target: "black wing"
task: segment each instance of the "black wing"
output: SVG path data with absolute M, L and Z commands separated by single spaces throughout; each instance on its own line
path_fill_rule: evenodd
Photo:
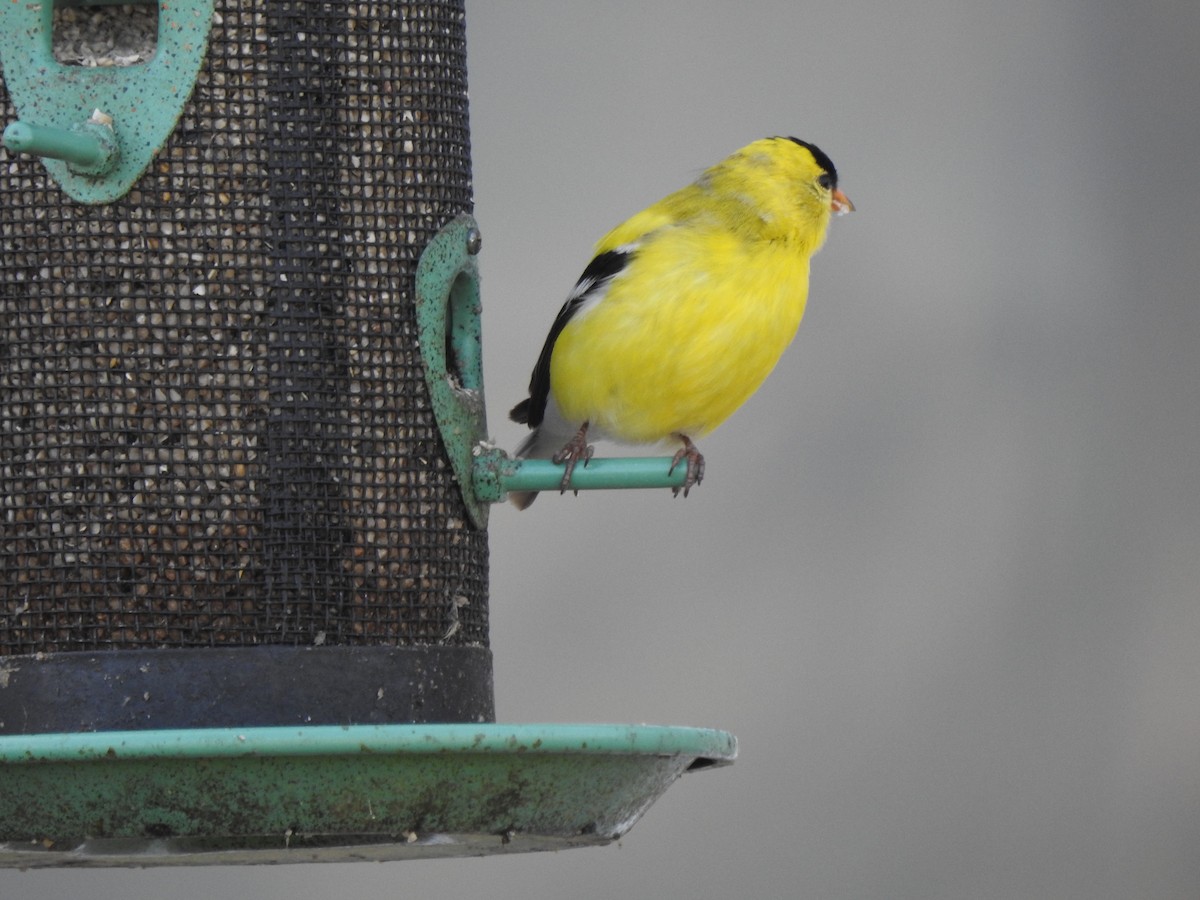
M 578 280 L 567 301 L 558 314 L 551 328 L 532 374 L 529 387 L 530 396 L 515 406 L 509 414 L 513 421 L 535 428 L 542 423 L 550 390 L 550 362 L 555 343 L 562 330 L 582 306 L 627 266 L 632 256 L 633 248 L 625 250 L 612 250 L 601 253 L 592 259 Z

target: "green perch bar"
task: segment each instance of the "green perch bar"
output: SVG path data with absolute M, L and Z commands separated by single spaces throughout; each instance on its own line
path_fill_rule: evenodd
M 638 488 L 682 488 L 686 475 L 686 465 L 681 462 L 671 473 L 671 457 L 607 457 L 591 459 L 586 466 L 581 462 L 573 469 L 571 490 L 592 490 Z M 480 500 L 498 503 L 508 491 L 536 491 L 559 492 L 565 467 L 548 460 L 536 459 L 520 459 L 482 454 L 475 462 L 475 491 Z
M 3 143 L 10 150 L 46 158 L 63 160 L 80 172 L 99 172 L 109 165 L 115 153 L 115 142 L 111 140 L 106 141 L 96 130 L 104 127 L 98 125 L 72 130 L 32 125 L 18 120 L 8 125 L 3 134 Z

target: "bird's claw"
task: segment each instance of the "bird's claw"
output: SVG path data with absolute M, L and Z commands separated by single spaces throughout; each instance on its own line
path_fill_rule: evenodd
M 672 474 L 679 463 L 686 459 L 686 469 L 684 481 L 681 486 L 673 488 L 673 496 L 678 496 L 682 490 L 683 497 L 687 497 L 691 487 L 700 484 L 703 478 L 705 469 L 705 462 L 703 456 L 687 436 L 681 434 L 677 436 L 683 443 L 683 447 L 673 456 L 668 475 Z
M 565 471 L 560 484 L 560 494 L 571 488 L 571 478 L 577 462 L 582 459 L 585 468 L 594 454 L 594 447 L 587 442 L 588 422 L 584 424 L 569 442 L 553 455 L 552 460 L 555 464 L 565 464 Z M 577 495 L 579 491 L 573 491 Z

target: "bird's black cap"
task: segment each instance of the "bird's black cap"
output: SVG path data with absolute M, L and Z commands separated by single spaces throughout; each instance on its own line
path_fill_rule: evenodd
M 837 170 L 832 161 L 822 150 L 813 144 L 806 142 L 795 137 L 788 137 L 787 139 L 809 150 L 817 164 L 829 175 L 832 182 L 831 187 L 836 189 L 838 180 Z

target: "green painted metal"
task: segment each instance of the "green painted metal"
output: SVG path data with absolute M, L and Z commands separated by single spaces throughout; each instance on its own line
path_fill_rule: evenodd
M 368 754 L 570 754 L 599 755 L 682 754 L 729 762 L 736 751 L 736 740 L 726 732 L 688 727 L 612 724 L 523 724 L 466 723 L 460 724 L 225 728 L 121 731 L 0 736 L 0 765 L 31 765 L 40 763 L 171 758 L 203 758 L 259 756 L 311 756 Z
M 57 5 L 65 7 L 94 6 L 127 5 L 132 5 L 139 6 L 150 5 L 157 2 L 157 0 L 53 0 Z
M 421 255 L 416 275 L 416 311 L 420 349 L 433 408 L 446 450 L 470 516 L 477 527 L 486 528 L 489 506 L 476 496 L 472 478 L 473 455 L 487 432 L 483 387 L 479 280 L 476 256 L 481 246 L 480 232 L 473 218 L 465 214 L 449 222 L 430 242 Z
M 72 199 L 91 204 L 113 202 L 127 193 L 171 134 L 192 89 L 205 53 L 213 12 L 213 0 L 178 0 L 161 4 L 155 57 L 143 63 L 127 66 L 97 67 L 64 66 L 55 60 L 51 49 L 54 0 L 15 2 L 0 4 L 0 61 L 3 65 L 5 85 L 17 109 L 19 118 L 17 136 L 33 134 L 35 145 L 31 152 L 42 155 L 46 169 Z M 67 156 L 55 156 L 62 133 L 84 129 L 103 143 L 104 135 L 87 126 L 111 119 L 111 135 L 118 151 L 110 152 L 106 166 L 80 165 L 75 150 L 67 149 Z M 10 144 L 6 128 L 5 145 L 18 153 L 23 148 Z M 43 139 L 50 134 L 51 152 L 46 152 Z M 39 150 L 38 134 L 44 136 Z
M 394 859 L 517 852 L 607 843 L 625 833 L 668 786 L 687 771 L 734 761 L 737 741 L 724 731 L 660 726 L 455 724 L 121 732 L 0 737 L 0 865 L 24 867 L 74 865 L 170 865 Z
M 586 466 L 578 464 L 572 474 L 571 486 L 573 490 L 596 490 L 646 488 L 682 488 L 686 475 L 686 466 L 679 464 L 670 472 L 672 459 L 668 457 L 607 457 L 591 459 Z M 480 499 L 497 503 L 510 491 L 559 491 L 564 467 L 547 460 L 511 458 L 501 451 L 488 448 L 479 450 L 475 462 L 475 490 Z
M 119 158 L 119 149 L 110 126 L 90 121 L 67 130 L 41 127 L 21 122 L 13 122 L 3 131 L 3 143 L 9 150 L 65 161 L 70 170 L 78 174 L 101 175 L 113 167 Z

